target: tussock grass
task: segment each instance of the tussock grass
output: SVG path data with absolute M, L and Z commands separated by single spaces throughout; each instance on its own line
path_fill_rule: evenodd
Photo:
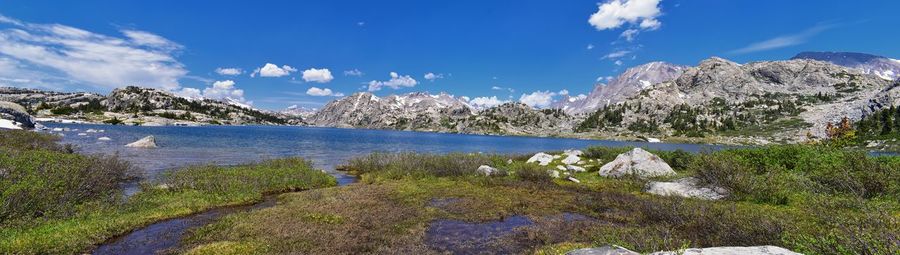
M 264 161 L 257 164 L 227 167 L 199 166 L 178 170 L 165 176 L 162 183 L 144 183 L 140 192 L 126 199 L 122 198 L 120 188 L 127 179 L 130 166 L 114 157 L 98 155 L 88 156 L 73 154 L 54 145 L 55 139 L 42 134 L 25 133 L 21 136 L 11 136 L 0 130 L 0 139 L 10 138 L 14 141 L 0 140 L 0 184 L 0 241 L 0 254 L 68 254 L 88 252 L 94 245 L 138 227 L 161 220 L 192 214 L 215 207 L 253 203 L 262 199 L 263 194 L 285 191 L 317 188 L 336 185 L 336 180 L 329 175 L 313 168 L 308 161 L 293 158 Z M 27 146 L 10 149 L 4 147 L 11 144 Z M 238 244 L 227 247 L 245 247 Z
M 548 180 L 546 171 L 552 169 L 522 162 L 528 157 L 469 154 L 432 155 L 428 154 L 375 154 L 350 160 L 349 168 L 362 176 L 363 182 L 347 186 L 281 196 L 281 205 L 269 209 L 237 215 L 196 233 L 188 249 L 198 251 L 217 244 L 249 244 L 275 254 L 439 253 L 428 246 L 424 237 L 430 223 L 441 218 L 474 222 L 489 222 L 516 215 L 526 216 L 536 223 L 496 240 L 496 247 L 512 248 L 518 253 L 557 254 L 573 248 L 616 244 L 642 252 L 679 249 L 685 247 L 774 245 L 809 254 L 897 254 L 899 200 L 896 191 L 897 157 L 872 158 L 858 152 L 807 146 L 769 146 L 698 154 L 679 152 L 653 152 L 674 166 L 681 176 L 695 176 L 707 184 L 716 184 L 733 191 L 727 200 L 713 201 L 655 196 L 642 192 L 645 180 L 602 178 L 595 172 L 576 173 L 578 184 L 562 180 Z M 585 156 L 607 162 L 630 148 L 598 148 L 588 148 Z M 483 163 L 507 171 L 508 175 L 486 177 L 475 174 L 475 169 Z M 565 212 L 576 213 L 590 217 L 589 221 L 562 221 L 552 217 Z M 436 206 L 433 201 L 445 201 Z

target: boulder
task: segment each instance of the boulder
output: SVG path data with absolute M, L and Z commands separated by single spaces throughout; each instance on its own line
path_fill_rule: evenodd
M 155 141 L 155 137 L 151 135 L 146 137 L 145 137 L 132 143 L 125 145 L 126 147 L 139 148 L 156 148 L 158 147 Z
M 803 255 L 800 253 L 794 252 L 784 248 L 776 246 L 754 246 L 750 247 L 721 247 L 699 248 L 691 248 L 681 251 L 664 251 L 652 253 L 652 255 L 729 255 L 733 254 L 750 255 Z
M 666 196 L 676 196 L 709 200 L 717 200 L 725 197 L 726 192 L 723 188 L 715 187 L 710 188 L 706 187 L 699 187 L 697 178 L 687 177 L 670 182 L 649 182 L 646 188 L 646 192 L 657 195 Z
M 566 168 L 566 170 L 577 172 L 585 172 L 586 170 L 585 168 L 577 166 L 572 165 L 568 165 L 564 168 Z
M 550 177 L 555 178 L 560 178 L 560 172 L 556 170 L 548 170 L 548 173 Z
M 567 252 L 566 255 L 640 255 L 640 253 L 635 252 L 616 245 L 609 245 L 605 246 L 592 248 L 586 248 L 574 250 Z
M 574 182 L 575 183 L 580 183 L 580 180 L 577 179 L 571 176 L 570 175 L 567 179 L 570 181 Z
M 35 128 L 35 122 L 34 118 L 30 115 L 24 107 L 18 104 L 4 101 L 0 101 L 0 120 L 6 120 L 0 123 L 0 128 L 15 129 L 31 129 Z
M 632 150 L 618 155 L 615 160 L 604 165 L 600 168 L 599 175 L 607 177 L 620 177 L 628 175 L 635 175 L 642 178 L 663 176 L 667 176 L 676 174 L 674 170 L 665 162 L 659 157 L 640 148 L 635 148 Z
M 563 171 L 567 171 L 567 168 L 566 167 L 561 165 L 558 165 L 556 166 L 558 170 Z
M 486 165 L 482 165 L 477 168 L 476 172 L 481 175 L 488 176 L 495 175 L 499 173 L 499 170 L 495 168 Z
M 567 155 L 582 156 L 583 154 L 583 152 L 579 150 L 564 150 L 564 152 L 563 154 Z
M 646 138 L 647 142 L 652 143 L 660 143 L 661 141 L 660 139 L 656 138 L 648 138 L 650 137 Z
M 569 165 L 578 163 L 582 159 L 578 156 L 574 155 L 569 155 L 561 161 L 564 165 L 565 164 Z
M 537 162 L 539 165 L 544 166 L 548 165 L 553 159 L 553 156 L 542 152 L 538 152 L 540 153 L 537 153 L 527 160 L 527 163 L 532 163 Z

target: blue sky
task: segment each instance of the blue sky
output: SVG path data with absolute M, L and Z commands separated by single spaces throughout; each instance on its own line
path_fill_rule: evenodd
M 7 0 L 0 3 L 0 85 L 75 91 L 107 92 L 113 88 L 132 84 L 169 90 L 188 96 L 218 98 L 228 97 L 266 109 L 280 109 L 294 104 L 316 108 L 340 95 L 372 90 L 377 96 L 415 91 L 444 92 L 471 98 L 522 101 L 541 107 L 567 91 L 572 95 L 588 93 L 600 77 L 615 76 L 626 68 L 655 60 L 690 65 L 715 55 L 739 62 L 786 59 L 801 51 L 855 51 L 900 58 L 900 18 L 896 14 L 900 1 L 746 1 L 700 0 L 524 1 L 192 1 L 70 1 Z M 217 69 L 240 69 L 237 75 L 220 74 Z

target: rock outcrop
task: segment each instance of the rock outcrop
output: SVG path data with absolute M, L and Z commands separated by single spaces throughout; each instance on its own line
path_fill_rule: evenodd
M 614 105 L 636 95 L 642 90 L 649 87 L 654 84 L 673 80 L 681 75 L 687 67 L 672 64 L 664 62 L 651 62 L 646 64 L 641 65 L 630 68 L 616 77 L 607 81 L 607 84 L 600 83 L 594 86 L 594 88 L 585 98 L 566 97 L 556 103 L 551 107 L 561 109 L 570 114 L 574 114 L 589 113 L 608 105 Z
M 126 145 L 125 144 L 126 147 L 139 148 L 156 148 L 158 147 L 155 141 L 155 137 L 151 135 Z
M 479 175 L 490 176 L 499 174 L 500 172 L 499 170 L 493 167 L 485 165 L 480 165 L 476 170 L 476 171 Z
M 653 194 L 664 196 L 676 196 L 701 199 L 710 200 L 716 200 L 724 198 L 727 191 L 719 187 L 699 187 L 697 178 L 687 177 L 670 182 L 649 182 L 646 188 L 646 192 Z
M 34 119 L 27 111 L 24 107 L 18 104 L 10 102 L 0 101 L 0 120 L 6 120 L 6 125 L 0 126 L 5 128 L 26 129 L 31 129 L 35 128 L 35 123 Z
M 631 175 L 637 176 L 643 178 L 676 175 L 675 171 L 665 162 L 659 157 L 640 148 L 635 148 L 632 150 L 618 155 L 615 160 L 604 165 L 600 168 L 599 175 L 607 177 L 619 177 Z
M 651 253 L 651 255 L 803 255 L 787 249 L 775 246 L 753 246 L 751 247 L 721 247 L 699 248 L 691 248 L 681 251 L 662 251 Z M 569 251 L 565 255 L 639 255 L 641 254 L 615 245 L 609 245 L 595 248 L 586 248 Z
M 850 52 L 802 52 L 791 58 L 794 59 L 807 59 L 823 61 L 842 66 L 857 69 L 866 74 L 871 74 L 889 80 L 895 80 L 900 78 L 900 60 L 870 54 Z
M 551 155 L 541 152 L 535 154 L 526 161 L 526 163 L 537 163 L 542 166 L 546 166 L 551 162 L 553 161 L 554 157 Z

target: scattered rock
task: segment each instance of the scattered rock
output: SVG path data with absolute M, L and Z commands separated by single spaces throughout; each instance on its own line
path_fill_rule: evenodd
M 579 180 L 575 178 L 570 176 L 570 177 L 567 178 L 568 180 L 576 183 L 580 183 L 580 180 Z
M 98 140 L 103 141 L 111 141 L 112 139 L 108 137 L 99 137 Z
M 560 172 L 556 170 L 548 170 L 548 174 L 553 178 L 560 178 Z
M 559 165 L 555 166 L 561 171 L 566 171 L 567 169 L 567 168 L 561 165 Z
M 677 196 L 710 200 L 717 200 L 725 197 L 726 191 L 722 188 L 715 187 L 711 188 L 703 187 L 698 187 L 696 178 L 687 177 L 670 182 L 649 182 L 647 185 L 646 192 L 653 194 L 664 196 Z
M 482 165 L 477 168 L 476 172 L 479 174 L 486 176 L 496 175 L 499 171 L 498 169 L 486 165 Z
M 156 143 L 155 142 L 155 137 L 151 135 L 150 135 L 132 143 L 125 145 L 126 147 L 139 148 L 156 148 L 158 147 Z
M 613 177 L 619 177 L 627 175 L 635 175 L 643 178 L 650 177 L 667 176 L 676 174 L 672 168 L 659 157 L 640 148 L 635 148 L 632 150 L 618 155 L 615 160 L 602 166 L 599 172 L 600 176 Z
M 63 128 L 54 128 L 50 131 L 59 132 L 63 132 Z
M 572 165 L 568 165 L 565 167 L 567 171 L 568 170 L 576 172 L 585 172 L 586 170 L 585 168 L 577 166 Z
M 565 164 L 569 165 L 578 163 L 582 159 L 578 156 L 574 155 L 568 155 L 566 158 L 561 161 L 564 165 Z
M 650 254 L 652 255 L 739 255 L 802 255 L 787 249 L 775 246 L 754 246 L 752 247 L 721 247 L 699 248 L 690 248 L 685 250 L 675 251 L 661 251 Z M 603 247 L 577 249 L 567 252 L 566 255 L 637 255 L 641 254 L 616 245 L 601 246 Z
M 79 133 L 76 135 L 81 136 L 85 136 L 88 134 L 86 133 Z
M 84 132 L 89 133 L 94 133 L 98 132 L 97 130 L 93 129 L 88 129 Z
M 508 159 L 506 163 L 508 164 L 512 164 L 513 162 L 513 160 L 512 159 Z
M 537 153 L 527 160 L 527 164 L 528 163 L 538 162 L 540 166 L 546 166 L 553 160 L 553 156 L 550 155 L 542 152 L 538 152 L 540 153 Z
M 574 250 L 567 252 L 566 255 L 640 255 L 640 253 L 635 252 L 616 245 L 610 245 L 606 246 L 592 248 L 586 248 Z
M 646 138 L 646 141 L 650 143 L 660 143 L 661 141 L 660 139 L 656 138 L 648 138 L 650 137 Z

